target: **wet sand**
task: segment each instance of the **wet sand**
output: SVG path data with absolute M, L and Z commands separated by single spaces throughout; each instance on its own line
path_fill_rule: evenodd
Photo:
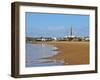
M 51 42 L 47 44 L 51 44 L 57 47 L 59 52 L 58 54 L 52 57 L 49 58 L 51 59 L 55 59 L 53 60 L 57 59 L 55 60 L 60 60 L 64 61 L 65 64 L 72 65 L 85 64 L 89 64 L 89 42 Z

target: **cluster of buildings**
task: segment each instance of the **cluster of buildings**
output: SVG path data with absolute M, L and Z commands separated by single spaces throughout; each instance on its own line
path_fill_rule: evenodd
M 73 35 L 73 28 L 71 26 L 70 30 L 70 34 L 67 36 L 56 38 L 58 37 L 37 37 L 33 38 L 31 37 L 27 37 L 26 40 L 27 42 L 38 41 L 89 41 L 89 36 L 81 37 L 80 37 Z

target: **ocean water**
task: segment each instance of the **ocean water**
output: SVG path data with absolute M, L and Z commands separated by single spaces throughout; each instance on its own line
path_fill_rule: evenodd
M 26 67 L 35 67 L 39 66 L 37 67 L 42 66 L 55 66 L 64 64 L 64 62 L 59 60 L 55 60 L 57 59 L 53 60 L 47 58 L 50 57 L 51 57 L 58 54 L 59 52 L 58 50 L 57 52 L 57 47 L 53 46 L 54 45 L 42 44 L 34 44 L 26 43 L 26 56 L 25 54 L 26 58 L 26 61 L 25 59 L 26 63 Z

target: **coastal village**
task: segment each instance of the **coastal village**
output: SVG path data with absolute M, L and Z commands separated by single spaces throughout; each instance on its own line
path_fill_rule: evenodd
M 74 32 L 72 27 L 71 26 L 69 33 L 69 35 L 67 36 L 56 38 L 58 37 L 41 37 L 43 36 L 39 37 L 26 37 L 26 42 L 30 42 L 39 41 L 45 41 L 43 42 L 50 41 L 89 41 L 89 36 L 80 37 L 73 34 L 73 32 Z

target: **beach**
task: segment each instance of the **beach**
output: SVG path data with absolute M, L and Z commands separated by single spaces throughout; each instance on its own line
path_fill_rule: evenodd
M 57 47 L 59 52 L 58 54 L 50 58 L 51 59 L 61 60 L 64 61 L 65 64 L 72 65 L 85 64 L 89 64 L 89 42 L 52 42 L 48 44 L 51 44 Z
M 64 64 L 67 65 L 72 65 L 85 64 L 89 64 L 89 41 L 49 41 L 45 42 L 35 42 L 35 44 L 47 44 L 52 45 L 58 48 L 57 50 L 59 53 L 58 54 L 48 58 L 49 59 L 53 60 L 57 60 L 64 61 Z

